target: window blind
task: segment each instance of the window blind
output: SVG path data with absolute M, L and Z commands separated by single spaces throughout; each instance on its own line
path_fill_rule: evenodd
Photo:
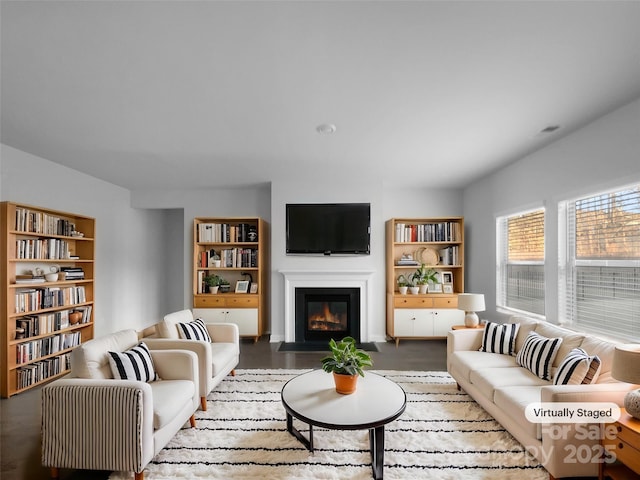
M 498 252 L 497 281 L 497 302 L 499 306 L 540 315 L 545 315 L 544 250 L 544 209 L 536 210 L 498 218 L 497 225 Z
M 565 278 L 560 279 L 565 290 L 561 296 L 564 300 L 565 322 L 586 330 L 635 341 L 640 340 L 640 185 L 566 202 L 566 233 L 567 251 L 566 266 L 562 271 Z

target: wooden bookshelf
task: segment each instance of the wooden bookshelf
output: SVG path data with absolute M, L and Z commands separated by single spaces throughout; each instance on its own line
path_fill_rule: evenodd
M 71 351 L 79 344 L 94 337 L 94 249 L 95 219 L 89 217 L 22 204 L 2 202 L 0 206 L 1 249 L 3 256 L 0 281 L 1 287 L 0 300 L 2 319 L 1 335 L 2 361 L 0 395 L 5 398 L 69 373 Z M 54 273 L 53 270 L 65 271 L 58 278 L 46 280 L 39 273 Z M 76 311 L 81 315 L 70 315 Z M 35 273 L 35 278 L 27 278 Z
M 217 217 L 213 218 L 195 218 L 193 234 L 194 241 L 193 256 L 193 296 L 194 316 L 201 317 L 207 322 L 218 323 L 230 322 L 238 325 L 241 337 L 249 337 L 256 341 L 267 331 L 268 325 L 269 232 L 267 223 L 258 217 Z M 229 281 L 229 292 L 224 292 L 219 289 L 218 293 L 208 293 L 203 278 L 213 273 Z M 238 281 L 251 281 L 247 293 L 236 293 L 236 286 Z M 216 264 L 214 257 L 219 258 L 220 264 Z
M 394 218 L 386 221 L 386 251 L 387 335 L 399 343 L 400 339 L 443 338 L 452 327 L 463 322 L 465 313 L 457 309 L 457 295 L 464 292 L 464 217 L 439 217 L 437 218 Z M 452 282 L 441 284 L 442 291 L 413 294 L 400 294 L 397 283 L 399 275 L 408 277 L 424 263 L 425 267 L 436 270 L 441 281 L 445 278 Z M 402 264 L 403 257 L 407 263 L 415 262 L 415 264 Z

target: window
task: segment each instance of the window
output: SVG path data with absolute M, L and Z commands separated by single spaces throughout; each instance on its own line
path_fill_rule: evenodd
M 626 339 L 640 340 L 640 184 L 567 202 L 561 205 L 561 218 L 566 220 L 564 231 L 567 250 L 565 260 L 561 259 L 560 272 L 560 312 L 561 322 L 583 330 L 597 332 Z
M 501 307 L 541 315 L 545 315 L 544 248 L 544 209 L 538 209 L 533 211 L 525 212 L 516 215 L 499 217 L 497 221 L 497 237 L 498 241 L 497 264 L 497 305 Z

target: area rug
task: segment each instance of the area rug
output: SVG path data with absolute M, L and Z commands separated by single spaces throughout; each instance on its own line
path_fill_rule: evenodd
M 208 411 L 196 413 L 197 429 L 185 428 L 155 457 L 145 470 L 145 480 L 174 479 L 338 479 L 363 480 L 372 478 L 367 431 L 340 431 L 314 428 L 314 453 L 308 452 L 286 429 L 285 413 L 280 398 L 281 387 L 292 377 L 309 370 L 236 370 L 236 377 L 227 377 L 208 397 Z M 507 431 L 466 394 L 457 390 L 454 380 L 445 372 L 391 371 L 373 370 L 401 385 L 407 394 L 407 407 L 401 417 L 386 426 L 385 435 L 384 479 L 439 479 L 463 480 L 525 478 L 529 480 L 548 479 L 548 474 Z M 131 473 L 113 473 L 109 480 L 121 480 L 133 478 Z M 309 427 L 296 420 L 295 425 L 307 436 Z

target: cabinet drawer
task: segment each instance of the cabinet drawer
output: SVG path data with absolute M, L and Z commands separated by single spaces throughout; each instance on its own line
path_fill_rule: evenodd
M 416 297 L 405 296 L 400 297 L 394 297 L 394 308 L 429 308 L 433 306 L 433 298 L 422 297 L 414 296 Z
M 226 307 L 233 308 L 258 308 L 258 298 L 255 296 L 233 296 L 235 297 L 230 297 L 226 299 Z
M 640 449 L 640 433 L 634 431 L 626 427 L 621 425 L 617 425 L 617 435 L 618 439 L 630 444 L 639 446 L 638 449 Z
M 615 451 L 616 459 L 618 460 L 631 469 L 636 473 L 640 473 L 640 451 L 627 443 L 619 439 L 616 443 L 615 447 Z
M 457 297 L 444 297 L 442 298 L 435 298 L 433 301 L 433 306 L 436 308 L 457 308 L 458 302 L 458 301 Z
M 225 307 L 225 301 L 224 297 L 213 294 L 208 295 L 196 296 L 194 302 L 194 307 L 210 308 L 219 307 Z

